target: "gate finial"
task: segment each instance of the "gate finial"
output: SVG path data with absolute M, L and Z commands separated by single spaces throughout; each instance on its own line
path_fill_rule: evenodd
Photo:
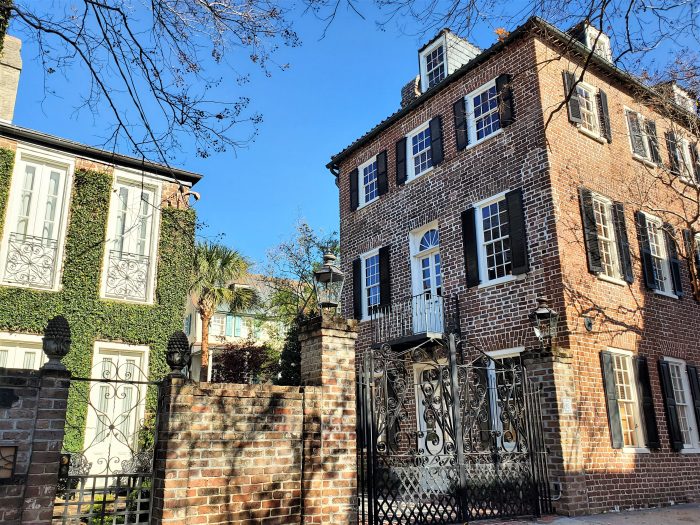
M 69 324 L 63 315 L 57 315 L 48 321 L 44 334 L 42 345 L 43 350 L 49 359 L 49 361 L 43 365 L 43 369 L 62 370 L 67 370 L 61 359 L 70 351 L 71 335 Z

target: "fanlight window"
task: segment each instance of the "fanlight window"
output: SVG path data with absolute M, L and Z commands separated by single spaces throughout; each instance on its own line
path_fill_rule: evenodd
M 437 229 L 431 229 L 424 234 L 421 239 L 419 245 L 419 251 L 422 252 L 434 248 L 439 247 L 439 233 Z

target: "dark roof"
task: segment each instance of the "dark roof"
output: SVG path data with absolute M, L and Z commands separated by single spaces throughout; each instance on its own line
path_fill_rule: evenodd
M 507 37 L 488 48 L 433 87 L 415 99 L 411 103 L 395 112 L 337 154 L 333 155 L 330 162 L 325 166 L 335 175 L 339 163 L 353 152 L 373 139 L 397 121 L 493 56 L 500 52 L 509 45 L 530 33 L 533 30 L 546 35 L 562 45 L 566 46 L 569 51 L 580 54 L 586 58 L 590 55 L 589 65 L 597 66 L 599 69 L 631 87 L 640 90 L 653 97 L 658 97 L 659 93 L 643 83 L 637 78 L 622 70 L 596 54 L 592 54 L 589 49 L 572 35 L 564 32 L 539 17 L 532 17 L 523 24 L 510 33 Z
M 66 139 L 34 130 L 6 123 L 0 122 L 0 137 L 22 141 L 59 150 L 71 154 L 110 164 L 144 171 L 193 185 L 201 179 L 202 175 L 189 171 L 183 170 L 125 155 L 104 150 Z

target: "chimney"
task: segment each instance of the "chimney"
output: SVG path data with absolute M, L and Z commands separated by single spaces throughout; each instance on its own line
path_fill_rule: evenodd
M 20 73 L 22 68 L 21 49 L 21 40 L 15 37 L 5 34 L 2 51 L 0 55 L 0 122 L 12 122 L 19 81 Z
M 407 83 L 401 90 L 401 108 L 404 108 L 421 95 L 420 84 L 420 75 L 417 75 L 414 79 Z

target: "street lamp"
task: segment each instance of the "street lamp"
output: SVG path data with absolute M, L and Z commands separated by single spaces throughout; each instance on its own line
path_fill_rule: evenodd
M 340 303 L 342 289 L 344 282 L 344 274 L 335 263 L 336 257 L 331 253 L 327 252 L 324 256 L 324 263 L 318 270 L 314 271 L 314 287 L 321 314 L 325 309 L 330 310 L 337 309 Z
M 536 336 L 542 344 L 546 338 L 551 342 L 556 336 L 559 316 L 556 311 L 549 307 L 548 300 L 546 297 L 537 297 L 537 308 L 529 314 L 529 318 L 534 330 Z

